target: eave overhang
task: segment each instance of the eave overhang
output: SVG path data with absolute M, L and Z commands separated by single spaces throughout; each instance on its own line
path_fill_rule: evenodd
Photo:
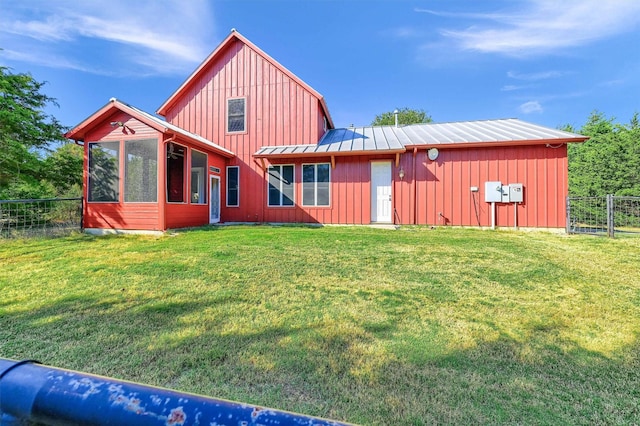
M 125 113 L 144 124 L 170 138 L 177 141 L 182 140 L 196 146 L 210 150 L 226 158 L 231 158 L 236 157 L 234 153 L 198 135 L 196 135 L 151 115 L 137 108 L 111 97 L 109 102 L 93 114 L 84 120 L 65 134 L 65 137 L 72 140 L 86 142 L 86 136 L 91 130 L 114 114 L 115 112 L 120 111 Z

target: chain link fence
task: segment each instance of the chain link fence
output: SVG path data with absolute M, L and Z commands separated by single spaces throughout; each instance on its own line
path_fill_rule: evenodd
M 63 199 L 42 199 L 20 200 L 0 200 L 0 238 L 12 238 L 38 236 L 53 236 L 64 235 L 74 231 L 82 231 L 83 198 L 65 198 Z
M 606 235 L 613 238 L 617 234 L 635 234 L 640 235 L 640 197 L 607 195 L 599 197 L 567 197 L 567 233 L 578 233 L 600 235 Z

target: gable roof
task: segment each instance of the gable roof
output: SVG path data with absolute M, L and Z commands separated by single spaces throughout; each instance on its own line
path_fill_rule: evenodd
M 183 129 L 126 103 L 120 101 L 115 98 L 111 98 L 107 104 L 65 134 L 65 138 L 76 140 L 85 141 L 86 134 L 98 123 L 104 120 L 116 111 L 121 111 L 126 113 L 137 120 L 158 131 L 165 134 L 170 133 L 181 137 L 194 144 L 206 147 L 215 152 L 225 157 L 230 158 L 235 157 L 234 153 L 200 136 Z
M 165 116 L 168 110 L 177 100 L 180 97 L 188 91 L 190 87 L 201 75 L 205 73 L 208 67 L 221 55 L 224 50 L 236 40 L 238 40 L 253 50 L 264 59 L 280 70 L 291 79 L 311 93 L 320 103 L 327 118 L 328 124 L 330 128 L 334 127 L 333 121 L 331 117 L 323 96 L 310 86 L 246 38 L 234 29 L 231 32 L 201 64 L 196 69 L 168 99 L 158 108 L 157 113 L 160 115 Z
M 259 158 L 293 157 L 331 155 L 360 155 L 404 152 L 409 148 L 424 148 L 439 147 L 456 148 L 550 144 L 557 144 L 586 141 L 588 137 L 573 133 L 549 128 L 515 119 L 490 120 L 444 123 L 431 123 L 400 126 L 373 126 L 345 129 L 333 129 L 328 131 L 316 145 L 294 145 L 274 147 L 263 147 L 254 155 Z

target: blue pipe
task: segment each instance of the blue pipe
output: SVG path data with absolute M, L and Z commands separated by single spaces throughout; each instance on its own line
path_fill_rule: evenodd
M 188 425 L 215 426 L 229 425 L 332 426 L 347 425 L 339 422 L 301 415 L 257 406 L 222 400 L 93 375 L 41 365 L 33 361 L 17 361 L 0 358 L 0 426 L 22 426 L 34 422 L 45 425 L 141 425 L 184 426 Z

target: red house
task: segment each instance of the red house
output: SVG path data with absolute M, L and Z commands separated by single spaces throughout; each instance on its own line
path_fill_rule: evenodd
M 567 143 L 582 142 L 586 137 L 512 119 L 402 126 L 335 128 L 323 96 L 234 30 L 157 110 L 164 120 L 114 99 L 67 133 L 67 137 L 85 145 L 84 174 L 84 228 L 104 230 L 162 230 L 221 222 L 288 222 L 334 224 L 366 224 L 377 223 L 550 228 L 564 228 L 567 187 Z

